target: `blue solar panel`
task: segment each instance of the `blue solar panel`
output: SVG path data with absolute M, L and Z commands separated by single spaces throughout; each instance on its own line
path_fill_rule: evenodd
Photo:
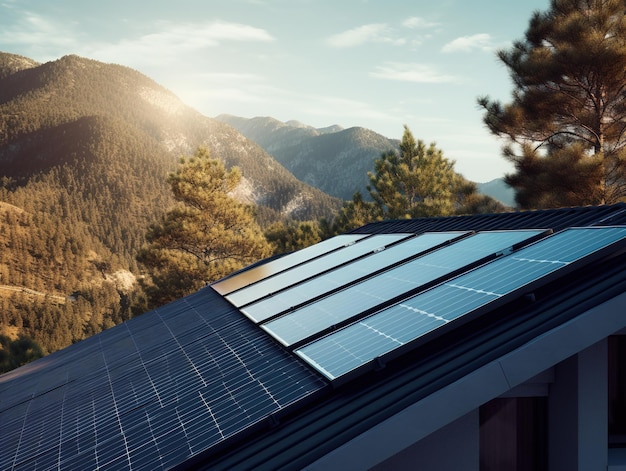
M 460 269 L 530 240 L 546 232 L 545 230 L 523 230 L 521 231 L 492 231 L 479 233 L 450 244 L 400 265 L 299 308 L 266 323 L 261 326 L 287 347 L 299 342 L 323 330 L 342 323 L 356 316 L 370 312 L 378 306 L 431 284 L 456 272 Z
M 230 437 L 326 386 L 320 377 L 275 343 L 212 290 L 208 288 L 134 319 L 0 377 L 0 469 L 168 469 L 222 442 Z
M 482 308 L 493 308 L 508 295 L 522 292 L 522 288 L 529 288 L 552 275 L 556 276 L 567 272 L 566 267 L 583 265 L 603 253 L 602 249 L 619 243 L 621 247 L 626 241 L 626 227 L 591 227 L 571 229 L 556 234 L 502 258 L 498 259 L 406 300 L 400 302 L 296 350 L 297 354 L 330 379 L 335 379 L 409 343 L 415 342 L 423 336 L 433 333 L 450 323 Z
M 383 250 L 376 252 L 335 269 L 323 275 L 293 286 L 265 299 L 248 305 L 240 310 L 255 322 L 261 322 L 277 314 L 346 285 L 351 284 L 393 265 L 418 256 L 422 253 L 454 239 L 469 234 L 465 232 L 439 232 L 437 233 L 426 233 L 403 241 Z
M 366 236 L 362 234 L 346 234 L 330 238 L 312 246 L 302 249 L 279 258 L 243 271 L 212 284 L 211 287 L 219 293 L 224 295 L 287 269 L 339 248 L 349 245 Z
M 240 307 L 282 290 L 334 268 L 392 244 L 413 235 L 411 234 L 385 234 L 381 235 L 375 235 L 361 239 L 350 245 L 308 261 L 259 281 L 249 286 L 233 292 L 225 296 L 235 306 Z

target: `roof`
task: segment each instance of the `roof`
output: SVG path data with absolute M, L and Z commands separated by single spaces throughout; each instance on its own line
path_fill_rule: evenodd
M 117 469 L 165 469 L 170 468 L 248 428 L 263 427 L 268 418 L 325 386 L 324 382 L 245 319 L 209 287 L 192 295 L 117 326 L 34 362 L 0 376 L 0 469 L 95 469 L 99 467 L 113 467 Z
M 521 211 L 463 216 L 422 218 L 416 219 L 393 220 L 371 223 L 351 232 L 356 233 L 389 233 L 405 231 L 419 233 L 429 231 L 462 230 L 508 230 L 530 228 L 548 227 L 556 231 L 569 227 L 599 225 L 622 224 L 626 219 L 626 204 L 619 203 L 614 205 L 564 208 L 529 211 Z
M 299 252 L 264 265 L 257 265 L 173 303 L 150 312 L 0 377 L 0 469 L 94 468 L 98 466 L 120 469 L 299 469 L 309 465 L 410 406 L 549 331 L 626 292 L 626 254 L 621 229 L 611 232 L 612 240 L 551 274 L 535 279 L 496 302 L 473 310 L 406 343 L 406 347 L 393 349 L 335 375 L 317 364 L 309 346 L 349 330 L 366 317 L 392 312 L 399 300 L 418 299 L 453 278 L 479 272 L 530 246 L 540 244 L 570 227 L 612 227 L 626 224 L 626 204 L 604 206 L 372 223 L 352 232 L 352 258 L 342 259 L 345 247 L 327 248 L 332 256 Z M 478 231 L 526 231 L 521 242 L 487 256 L 481 255 L 430 279 L 332 326 L 321 326 L 297 340 L 281 338 L 280 321 L 345 289 L 402 267 L 405 260 L 364 274 L 354 270 L 365 262 L 372 268 L 378 248 L 358 255 L 356 248 L 374 234 L 386 237 L 385 257 L 416 241 L 415 234 L 451 232 L 447 239 L 404 256 L 416 263 L 428 256 L 450 252 L 460 242 L 470 244 Z M 352 277 L 340 287 L 319 288 L 322 282 L 339 280 L 339 275 Z M 263 287 L 269 278 L 283 284 L 273 297 Z M 290 259 L 299 267 L 311 267 L 298 278 L 298 271 L 287 268 Z M 302 299 L 297 287 L 306 287 L 310 299 Z M 589 247 L 584 235 L 581 251 Z M 280 306 L 295 299 L 289 309 Z M 280 282 L 283 271 L 291 273 Z

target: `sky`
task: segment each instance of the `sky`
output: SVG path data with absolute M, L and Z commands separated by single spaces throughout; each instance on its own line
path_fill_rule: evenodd
M 487 182 L 514 170 L 501 155 L 502 143 L 486 129 L 476 98 L 484 95 L 509 103 L 513 87 L 506 67 L 498 61 L 495 51 L 508 48 L 523 36 L 533 12 L 548 10 L 549 0 L 260 0 L 153 0 L 149 2 L 72 0 L 0 0 L 0 51 L 22 55 L 42 63 L 73 54 L 108 63 L 122 64 L 141 72 L 176 94 L 182 101 L 209 117 L 227 114 L 244 117 L 268 116 L 283 121 L 295 120 L 319 128 L 337 124 L 345 128 L 356 126 L 368 128 L 390 138 L 401 139 L 406 124 L 416 139 L 435 143 L 448 159 L 455 160 L 455 170 L 474 182 Z

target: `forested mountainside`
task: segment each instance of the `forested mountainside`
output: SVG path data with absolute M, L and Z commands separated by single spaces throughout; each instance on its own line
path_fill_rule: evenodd
M 175 168 L 181 155 L 191 155 L 200 144 L 208 148 L 212 156 L 241 169 L 243 180 L 236 197 L 259 205 L 258 214 L 261 223 L 267 223 L 285 215 L 304 220 L 328 215 L 342 203 L 299 181 L 259 146 L 225 123 L 204 116 L 180 102 L 177 97 L 137 71 L 70 55 L 44 65 L 23 57 L 0 53 L 0 335 L 28 335 L 50 352 L 106 328 L 142 310 L 142 292 L 136 280 L 142 276 L 134 258 L 144 242 L 146 231 L 173 203 L 165 176 Z
M 156 145 L 169 161 L 176 162 L 179 156 L 192 154 L 199 145 L 207 146 L 213 157 L 223 160 L 227 166 L 237 166 L 241 168 L 245 183 L 241 197 L 281 214 L 290 211 L 296 216 L 310 218 L 325 214 L 338 204 L 316 189 L 303 184 L 255 143 L 247 139 L 233 128 L 217 120 L 206 117 L 185 105 L 173 94 L 138 72 L 122 66 L 107 64 L 74 56 L 67 56 L 62 59 L 33 67 L 23 68 L 3 79 L 0 89 L 0 103 L 3 119 L 2 128 L 3 138 L 0 142 L 0 160 L 15 165 L 19 149 L 12 145 L 7 152 L 3 149 L 7 144 L 33 133 L 91 116 L 106 117 L 141 132 Z M 27 155 L 18 159 L 34 160 Z M 296 204 L 304 199 L 308 204 Z
M 367 196 L 366 186 L 369 182 L 366 172 L 374 170 L 374 161 L 387 151 L 397 149 L 399 141 L 387 138 L 368 129 L 357 127 L 346 129 L 336 126 L 318 129 L 295 122 L 284 123 L 270 117 L 258 117 L 249 119 L 228 115 L 221 115 L 215 118 L 233 126 L 244 135 L 257 143 L 295 175 L 299 179 L 331 195 L 347 200 L 351 199 L 356 190 Z
M 30 68 L 40 65 L 39 63 L 31 59 L 21 56 L 9 54 L 4 54 L 0 53 L 0 79 L 19 71 Z

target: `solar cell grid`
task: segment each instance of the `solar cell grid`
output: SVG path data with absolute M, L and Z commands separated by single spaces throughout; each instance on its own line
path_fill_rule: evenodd
M 282 290 L 344 264 L 406 238 L 413 234 L 384 234 L 367 237 L 340 249 L 305 262 L 260 281 L 254 284 L 231 293 L 225 296 L 235 306 L 240 307 Z
M 523 231 L 496 231 L 482 232 L 460 240 L 343 289 L 309 304 L 303 306 L 275 319 L 262 324 L 263 328 L 286 346 L 290 346 L 324 330 L 350 320 L 352 318 L 368 312 L 383 304 L 452 274 L 458 270 L 543 234 L 545 230 L 525 230 Z
M 563 272 L 564 268 L 575 262 L 583 263 L 595 253 L 606 247 L 626 241 L 626 227 L 594 227 L 565 230 L 502 258 L 498 259 L 415 296 L 400 302 L 296 350 L 298 354 L 330 379 L 335 379 L 369 362 L 440 328 L 445 325 L 509 295 L 556 272 Z
M 201 294 L 142 316 L 150 320 L 122 325 L 94 341 L 74 345 L 79 354 L 54 354 L 43 360 L 59 366 L 52 376 L 63 372 L 71 381 L 63 381 L 56 389 L 48 390 L 22 404 L 8 404 L 0 413 L 0 469 L 47 469 L 51 468 L 88 469 L 111 467 L 118 469 L 165 469 L 211 446 L 290 404 L 324 387 L 326 383 L 281 348 L 237 312 L 211 290 L 207 289 Z M 11 390 L 9 380 L 1 384 Z M 73 360 L 66 364 L 58 357 Z M 41 384 L 54 384 L 46 379 Z M 214 408 L 206 407 L 209 400 Z
M 135 470 L 138 469 L 146 470 L 153 469 L 162 469 L 162 464 L 160 461 L 160 454 L 155 442 L 148 442 L 143 446 L 132 451 L 129 455 L 131 469 Z M 125 467 L 126 463 L 121 460 L 121 465 Z
M 0 379 L 0 469 L 168 469 L 217 444 L 326 386 L 325 382 L 267 336 L 209 288 L 84 342 Z M 368 284 L 370 274 L 406 265 L 388 257 L 403 244 L 397 243 L 378 254 L 369 252 L 340 259 L 351 250 L 334 249 L 332 263 L 309 266 L 294 288 L 288 276 L 275 292 L 274 304 L 281 306 L 254 315 L 259 322 L 291 348 L 311 342 L 295 350 L 330 380 L 341 378 L 374 359 L 390 353 L 446 326 L 450 328 L 491 306 L 526 287 L 566 272 L 571 265 L 583 266 L 592 253 L 625 238 L 624 228 L 589 229 L 581 242 L 581 230 L 567 231 L 555 242 L 534 244 L 534 251 L 523 249 L 451 280 L 449 273 L 457 273 L 454 262 L 464 270 L 478 256 L 448 252 L 449 260 L 428 259 L 406 271 L 398 270 L 382 282 Z M 413 295 L 433 281 L 419 281 L 422 272 L 428 272 L 438 284 L 444 276 L 448 281 Z M 332 326 L 348 324 L 353 323 L 313 342 L 308 340 Z M 342 292 L 348 285 L 357 287 L 350 296 L 338 297 L 324 305 L 324 300 Z M 244 310 L 273 302 L 256 299 L 241 305 Z M 303 266 L 326 257 L 322 253 L 297 263 Z M 292 270 L 287 264 L 266 280 L 283 272 Z M 309 318 L 297 316 L 313 305 Z M 277 322 L 291 317 L 292 326 Z M 375 238 L 364 235 L 360 243 Z M 253 296 L 268 294 L 263 288 Z M 284 314 L 292 306 L 297 307 L 292 313 Z M 228 291 L 234 295 L 246 289 Z
M 427 233 L 406 239 L 383 250 L 371 254 L 335 269 L 322 276 L 301 283 L 281 291 L 270 297 L 248 305 L 240 310 L 255 322 L 260 322 L 309 300 L 320 296 L 374 274 L 379 271 L 408 259 L 413 258 L 428 250 L 467 234 L 467 232 L 443 232 L 439 233 Z
M 297 251 L 234 275 L 219 281 L 211 285 L 214 290 L 223 295 L 259 281 L 282 271 L 319 256 L 355 242 L 367 236 L 363 234 L 345 234 L 337 236 L 331 238 L 309 247 Z
M 41 469 L 50 469 L 55 467 L 57 463 L 57 459 L 58 455 L 57 446 L 51 452 L 45 453 L 37 456 L 35 460 L 36 466 Z
M 163 322 L 174 337 L 178 338 L 183 336 L 187 333 L 197 331 L 199 327 L 203 326 L 205 322 L 198 312 L 193 309 L 190 309 L 176 316 L 163 317 Z
M 62 469 L 97 469 L 97 463 L 95 453 L 80 453 L 72 456 L 68 456 L 60 462 Z M 39 469 L 37 466 L 33 469 Z

